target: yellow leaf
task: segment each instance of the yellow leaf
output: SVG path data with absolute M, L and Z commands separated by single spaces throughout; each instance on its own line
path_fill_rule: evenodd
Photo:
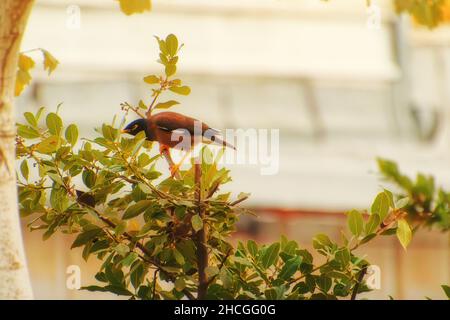
M 156 75 L 150 75 L 148 76 L 147 76 L 143 78 L 144 82 L 145 82 L 149 84 L 155 84 L 160 82 L 159 76 L 158 78 Z
M 18 63 L 19 69 L 23 70 L 24 71 L 28 71 L 34 67 L 35 65 L 35 63 L 33 59 L 28 56 L 27 56 L 24 54 L 19 54 L 19 59 Z
M 139 223 L 137 219 L 132 219 L 128 221 L 127 230 L 128 232 L 139 231 L 141 228 Z
M 29 84 L 31 80 L 31 76 L 29 72 L 21 69 L 20 68 L 17 72 L 16 78 L 15 89 L 15 96 L 19 96 L 22 92 L 25 87 Z
M 46 50 L 42 50 L 42 52 L 44 56 L 44 70 L 48 70 L 48 74 L 50 75 L 56 68 L 58 66 L 59 62 L 56 58 L 47 51 Z
M 174 100 L 170 100 L 166 102 L 159 103 L 153 108 L 156 109 L 167 109 L 175 105 L 179 104 L 180 103 Z
M 176 66 L 174 65 L 166 65 L 165 68 L 165 72 L 167 77 L 169 77 L 175 74 L 176 72 Z
M 149 0 L 118 0 L 120 3 L 120 7 L 121 11 L 127 15 L 131 15 L 135 13 L 141 13 L 145 11 L 150 11 L 151 7 L 151 1 Z

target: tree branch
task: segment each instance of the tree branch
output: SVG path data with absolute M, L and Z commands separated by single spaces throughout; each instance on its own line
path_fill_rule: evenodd
M 204 219 L 205 215 L 204 208 L 202 207 L 201 194 L 201 165 L 197 162 L 194 167 L 195 173 L 196 196 L 197 200 L 197 212 L 203 221 L 203 225 L 202 229 L 198 231 L 196 237 L 197 253 L 197 257 L 198 271 L 199 281 L 197 299 L 201 300 L 205 299 L 207 291 L 208 286 L 208 282 L 206 273 L 206 269 L 208 265 L 208 253 L 206 243 L 206 224 Z
M 355 300 L 361 283 L 367 271 L 367 265 L 363 266 L 359 274 L 358 279 L 353 289 L 352 295 L 351 296 L 351 300 Z

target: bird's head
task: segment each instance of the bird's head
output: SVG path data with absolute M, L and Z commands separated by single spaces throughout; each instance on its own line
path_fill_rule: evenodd
M 147 127 L 148 125 L 146 119 L 138 119 L 128 124 L 122 131 L 122 133 L 126 133 L 130 134 L 134 136 L 138 134 L 139 132 L 143 131 L 147 132 Z

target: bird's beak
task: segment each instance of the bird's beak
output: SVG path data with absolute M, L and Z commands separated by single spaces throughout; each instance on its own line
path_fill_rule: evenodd
M 125 129 L 123 129 L 122 128 L 121 133 L 129 133 L 129 130 Z

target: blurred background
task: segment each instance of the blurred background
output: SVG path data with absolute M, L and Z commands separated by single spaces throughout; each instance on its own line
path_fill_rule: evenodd
M 376 168 L 376 156 L 396 160 L 404 172 L 413 175 L 419 171 L 434 175 L 438 185 L 450 188 L 450 25 L 431 30 L 416 25 L 408 16 L 397 16 L 392 9 L 392 1 L 372 1 L 379 10 L 367 9 L 365 0 L 335 0 L 328 2 L 317 0 L 154 0 L 152 12 L 128 17 L 119 12 L 117 2 L 100 0 L 37 0 L 21 50 L 45 47 L 62 63 L 50 77 L 36 68 L 33 72 L 33 81 L 18 100 L 17 116 L 26 111 L 36 111 L 41 105 L 53 109 L 61 102 L 63 119 L 80 125 L 80 136 L 94 136 L 94 128 L 111 121 L 114 114 L 120 114 L 120 103 L 126 101 L 135 104 L 141 99 L 150 101 L 149 87 L 141 80 L 144 75 L 163 71 L 156 61 L 158 49 L 153 35 L 163 36 L 173 32 L 185 45 L 180 55 L 178 74 L 192 89 L 192 94 L 179 100 L 182 104 L 174 110 L 199 118 L 216 128 L 263 128 L 280 130 L 279 172 L 274 175 L 261 175 L 258 165 L 230 165 L 233 181 L 228 187 L 235 192 L 252 192 L 247 204 L 259 217 L 242 217 L 236 237 L 242 239 L 251 238 L 263 243 L 276 240 L 282 233 L 310 249 L 312 236 L 322 231 L 337 239 L 345 223 L 344 211 L 353 208 L 368 208 L 375 195 L 388 184 L 381 180 Z M 422 230 L 414 238 L 406 254 L 394 238 L 380 239 L 361 249 L 368 260 L 381 268 L 381 288 L 365 296 L 370 299 L 387 299 L 390 294 L 396 299 L 444 299 L 440 284 L 450 284 L 450 254 L 448 234 Z M 79 264 L 82 272 L 82 285 L 92 284 L 98 263 L 93 256 L 86 264 L 77 250 L 68 250 L 73 239 L 60 234 L 43 243 L 40 232 L 23 231 L 35 296 L 42 299 L 113 298 L 116 296 L 66 289 L 66 267 Z

